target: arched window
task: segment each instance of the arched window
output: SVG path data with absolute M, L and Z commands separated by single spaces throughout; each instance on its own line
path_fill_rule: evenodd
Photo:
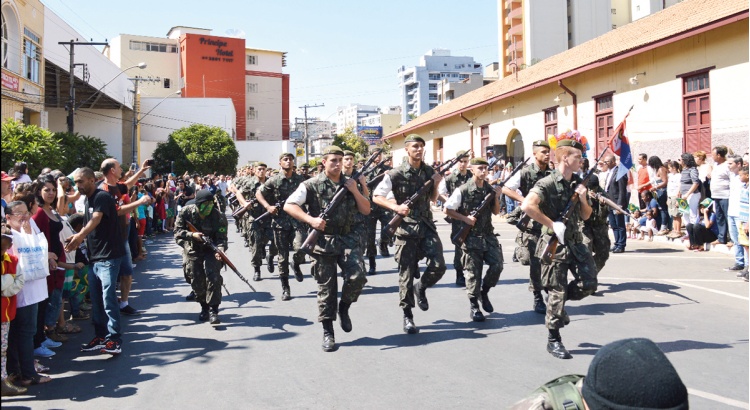
M 8 2 L 2 6 L 1 13 L 2 20 L 0 30 L 2 37 L 1 49 L 2 53 L 2 67 L 16 73 L 20 73 L 20 58 L 21 42 L 19 21 L 13 8 Z

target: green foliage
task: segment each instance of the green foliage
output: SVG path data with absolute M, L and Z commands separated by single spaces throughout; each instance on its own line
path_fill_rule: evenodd
M 22 161 L 28 163 L 28 174 L 33 177 L 39 174 L 43 167 L 58 168 L 63 159 L 59 140 L 51 131 L 32 125 L 27 126 L 9 118 L 2 125 L 1 159 L 3 168 L 12 168 L 14 163 Z
M 110 157 L 107 151 L 107 145 L 101 139 L 76 133 L 58 132 L 53 135 L 59 140 L 61 145 L 61 152 L 62 156 L 58 168 L 67 174 L 80 167 L 87 167 L 98 170 L 104 160 Z
M 321 163 L 321 157 L 314 157 L 316 158 L 311 158 L 308 163 L 308 164 L 311 170 L 317 167 L 317 165 Z
M 368 157 L 369 147 L 365 140 L 356 134 L 352 128 L 347 128 L 344 133 L 336 135 L 332 144 L 344 150 L 349 150 L 355 153 L 357 153 L 364 157 Z
M 160 172 L 170 172 L 171 161 L 175 161 L 175 173 L 180 174 L 186 171 L 204 174 L 216 172 L 220 174 L 233 174 L 237 166 L 239 154 L 232 139 L 227 132 L 220 128 L 199 124 L 195 124 L 176 131 L 171 134 L 167 142 L 158 144 L 154 156 L 156 170 Z

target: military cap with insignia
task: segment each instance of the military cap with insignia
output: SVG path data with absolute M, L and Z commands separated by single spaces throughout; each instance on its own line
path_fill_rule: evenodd
M 423 144 L 425 144 L 425 140 L 420 136 L 417 134 L 410 134 L 406 136 L 405 143 L 412 142 L 420 142 Z
M 340 148 L 336 146 L 331 145 L 331 146 L 326 147 L 323 152 L 323 155 L 327 155 L 331 154 L 338 155 L 344 155 L 344 151 Z
M 488 161 L 486 159 L 479 157 L 475 157 L 470 160 L 470 165 L 489 165 Z
M 343 153 L 344 156 L 353 156 L 353 157 L 355 156 L 354 152 L 353 152 L 349 150 L 344 150 Z
M 550 148 L 550 146 L 548 142 L 544 140 L 538 140 L 533 142 L 533 147 L 543 147 Z
M 582 144 L 572 139 L 564 139 L 557 142 L 557 147 L 572 147 L 578 149 L 582 151 L 584 150 L 584 148 Z
M 253 165 L 256 167 L 266 167 L 267 169 L 267 165 L 265 163 L 261 162 L 257 162 Z
M 294 154 L 288 152 L 284 152 L 286 153 L 282 153 L 279 157 L 279 160 L 281 160 L 286 157 L 291 157 L 293 159 L 295 158 Z
M 463 155 L 468 151 L 464 150 L 461 150 L 456 153 L 457 158 L 458 157 Z

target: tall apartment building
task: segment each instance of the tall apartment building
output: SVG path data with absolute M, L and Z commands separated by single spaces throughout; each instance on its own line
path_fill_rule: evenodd
M 383 110 L 380 110 L 380 113 L 361 118 L 359 122 L 359 126 L 364 127 L 381 127 L 382 131 L 381 135 L 387 135 L 396 130 L 400 126 L 401 120 L 401 107 L 397 106 L 390 106 Z
M 336 132 L 338 134 L 342 134 L 347 128 L 351 128 L 356 131 L 356 127 L 359 125 L 360 119 L 372 115 L 378 114 L 381 110 L 376 106 L 357 104 L 349 104 L 351 105 L 338 107 L 337 111 Z
M 438 83 L 445 78 L 450 82 L 457 82 L 468 78 L 473 74 L 482 74 L 482 65 L 474 61 L 473 57 L 461 56 L 451 56 L 450 50 L 442 49 L 432 49 L 420 58 L 420 64 L 412 67 L 401 66 L 398 70 L 399 86 L 401 97 L 402 117 L 402 124 L 438 106 Z
M 177 26 L 171 28 L 165 38 L 122 34 L 111 40 L 104 52 L 107 57 L 122 69 L 143 62 L 149 66 L 137 74 L 143 77 L 159 78 L 158 82 L 140 82 L 138 91 L 142 97 L 166 97 L 181 91 L 182 98 L 231 98 L 236 114 L 235 132 L 233 136 L 236 140 L 280 140 L 289 138 L 289 75 L 282 72 L 282 68 L 286 66 L 286 52 L 246 48 L 245 39 L 211 35 L 211 29 Z

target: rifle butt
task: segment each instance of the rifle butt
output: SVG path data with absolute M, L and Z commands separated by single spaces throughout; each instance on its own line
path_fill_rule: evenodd
M 318 240 L 321 231 L 316 230 L 312 230 L 300 248 L 300 250 L 304 252 L 309 255 L 311 255 Z
M 461 246 L 465 241 L 471 228 L 467 225 L 466 224 L 452 239 L 452 240 L 456 245 Z
M 396 214 L 388 224 L 384 230 L 384 231 L 388 236 L 393 237 L 395 234 L 398 227 L 401 223 L 403 220 L 403 216 Z
M 557 236 L 553 236 L 549 242 L 548 242 L 543 251 L 541 259 L 542 263 L 547 264 L 551 264 L 553 256 L 556 252 L 558 244 Z

